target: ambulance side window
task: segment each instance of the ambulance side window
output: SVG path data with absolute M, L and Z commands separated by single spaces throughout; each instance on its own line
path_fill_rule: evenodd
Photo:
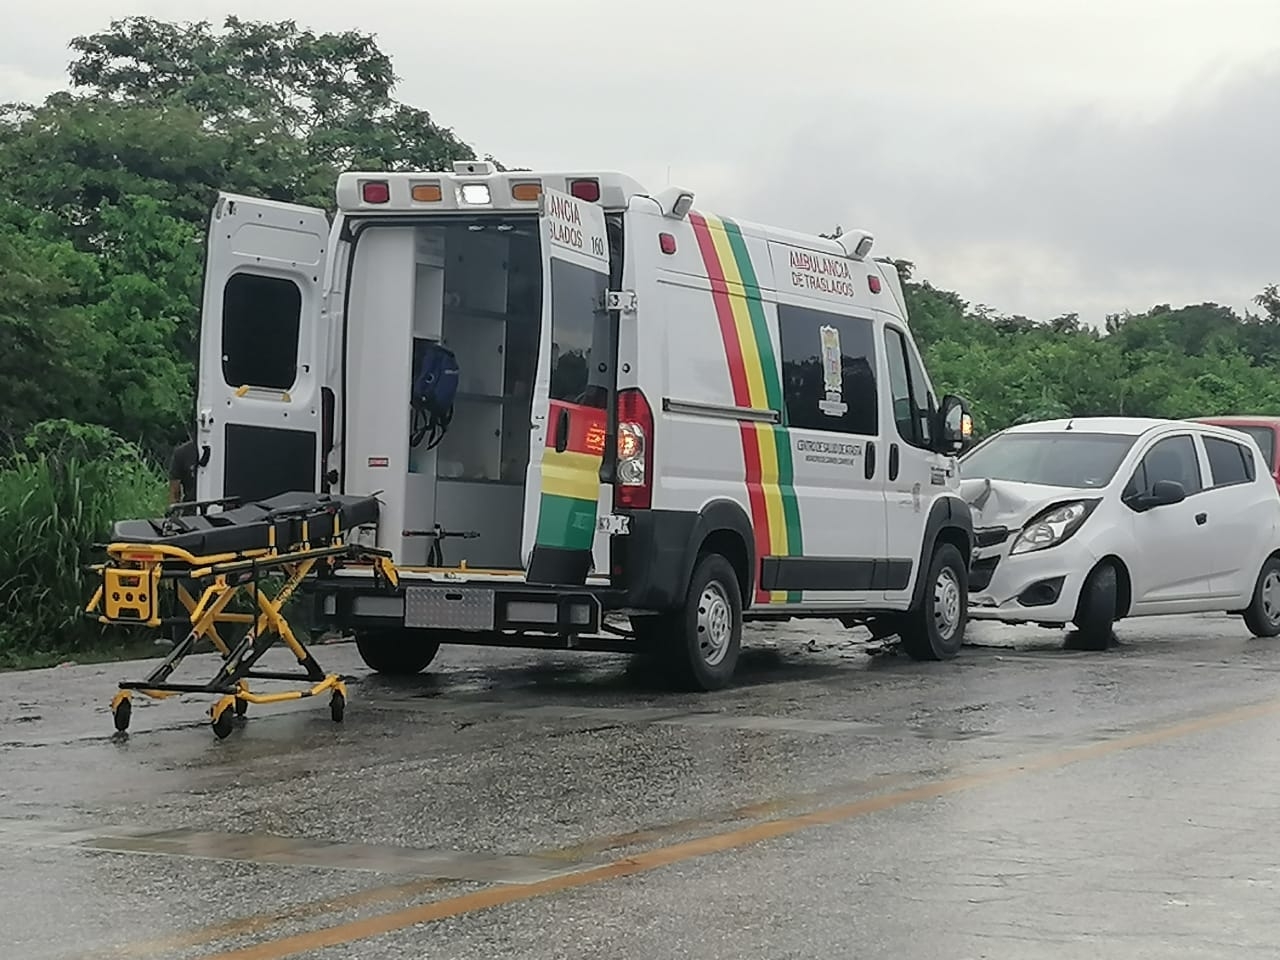
M 886 326 L 884 331 L 894 415 L 899 435 L 907 444 L 924 449 L 930 449 L 930 426 L 936 402 L 927 385 L 922 366 L 910 346 L 904 333 L 897 328 Z
M 602 306 L 608 281 L 607 275 L 557 259 L 551 259 L 551 399 L 604 409 L 608 396 L 594 373 L 592 363 L 593 352 L 598 358 L 608 345 L 608 317 Z
M 778 304 L 778 314 L 784 398 L 788 425 L 799 428 L 873 436 L 877 435 L 878 417 L 874 324 L 868 320 L 802 307 Z
M 296 379 L 301 320 L 302 294 L 296 283 L 288 279 L 239 272 L 230 277 L 224 287 L 221 338 L 223 377 L 231 387 L 249 386 L 285 390 L 293 387 Z

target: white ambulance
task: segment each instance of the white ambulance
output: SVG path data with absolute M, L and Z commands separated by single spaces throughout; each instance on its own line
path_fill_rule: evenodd
M 337 184 L 337 213 L 238 196 L 220 195 L 209 229 L 199 377 L 200 499 L 257 500 L 286 490 L 377 494 L 383 506 L 377 526 L 354 534 L 391 553 L 401 582 L 390 589 L 367 569 L 347 568 L 313 585 L 324 622 L 354 632 L 364 661 L 377 672 L 414 674 L 431 661 L 441 643 L 635 650 L 659 655 L 685 685 L 712 690 L 731 680 L 745 620 L 820 617 L 867 624 L 920 660 L 952 658 L 964 639 L 972 527 L 954 460 L 969 419 L 958 397 L 936 398 L 909 330 L 901 286 L 893 264 L 869 259 L 872 236 L 858 231 L 834 240 L 742 223 L 694 210 L 692 192 L 673 188 L 654 194 L 624 175 L 500 172 L 486 162 L 461 162 L 439 173 L 345 173 Z M 457 362 L 451 419 L 431 425 L 412 397 L 419 369 L 443 345 Z

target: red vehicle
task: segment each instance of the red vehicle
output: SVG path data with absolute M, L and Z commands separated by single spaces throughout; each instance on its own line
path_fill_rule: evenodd
M 1280 416 L 1259 416 L 1227 416 L 1195 418 L 1197 422 L 1221 426 L 1237 430 L 1253 437 L 1257 443 L 1266 461 L 1269 472 L 1280 489 L 1280 468 L 1277 464 L 1276 452 L 1280 436 Z

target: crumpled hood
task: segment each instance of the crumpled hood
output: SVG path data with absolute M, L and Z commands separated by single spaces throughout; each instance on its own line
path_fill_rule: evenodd
M 1100 490 L 1078 490 L 1069 488 L 981 478 L 961 479 L 959 491 L 961 498 L 970 504 L 975 528 L 984 527 L 1004 526 L 1012 530 L 1018 529 L 1041 510 L 1053 503 L 1084 497 L 1100 495 Z

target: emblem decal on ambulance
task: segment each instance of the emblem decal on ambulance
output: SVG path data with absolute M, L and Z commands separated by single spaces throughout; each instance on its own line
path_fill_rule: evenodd
M 839 332 L 835 326 L 824 325 L 819 329 L 823 367 L 825 398 L 817 404 L 823 414 L 832 417 L 843 417 L 847 411 L 847 404 L 843 402 L 843 374 Z

